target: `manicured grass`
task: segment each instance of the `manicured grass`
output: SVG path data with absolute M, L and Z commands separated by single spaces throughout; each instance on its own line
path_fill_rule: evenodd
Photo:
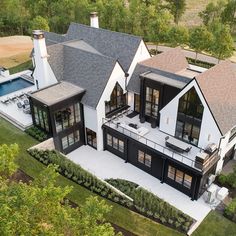
M 174 236 L 183 235 L 183 234 L 150 220 L 119 205 L 106 200 L 107 204 L 112 205 L 112 211 L 107 215 L 107 220 L 137 235 L 148 236 L 155 236 L 159 235 L 164 236 Z M 37 177 L 42 169 L 46 167 L 42 164 L 33 158 L 27 153 L 26 149 L 38 143 L 35 140 L 25 133 L 19 130 L 9 123 L 1 118 L 0 119 L 0 144 L 7 143 L 5 144 L 18 143 L 20 148 L 20 152 L 17 158 L 17 162 L 20 168 L 25 172 L 32 177 Z M 69 185 L 73 187 L 73 191 L 68 195 L 69 199 L 79 205 L 84 204 L 86 198 L 94 194 L 86 189 L 60 175 L 57 182 L 58 185 L 63 186 Z
M 23 63 L 13 67 L 9 68 L 10 74 L 13 74 L 21 71 L 30 69 L 31 68 L 32 70 L 32 61 L 30 60 L 28 61 L 27 61 Z
M 197 230 L 191 235 L 194 236 L 235 236 L 236 234 L 236 224 L 229 220 L 224 217 L 215 211 L 211 211 L 208 215 L 204 220 Z

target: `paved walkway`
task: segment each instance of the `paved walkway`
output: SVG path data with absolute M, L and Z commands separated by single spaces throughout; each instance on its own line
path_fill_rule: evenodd
M 229 161 L 223 168 L 221 173 L 226 175 L 233 172 L 234 167 L 236 167 L 236 160 L 233 159 Z
M 129 163 L 125 163 L 122 159 L 107 151 L 98 151 L 88 146 L 83 146 L 68 154 L 67 157 L 76 163 L 81 165 L 85 169 L 97 176 L 103 179 L 112 178 L 119 178 L 128 180 L 136 183 L 155 194 L 177 208 L 190 216 L 196 220 L 200 223 L 204 219 L 211 209 L 210 206 L 205 203 L 202 197 L 198 201 L 193 201 L 186 195 L 166 184 L 161 184 L 159 180 L 139 169 Z

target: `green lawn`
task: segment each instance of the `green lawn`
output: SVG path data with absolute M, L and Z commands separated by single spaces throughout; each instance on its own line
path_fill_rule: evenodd
M 212 210 L 202 223 L 192 235 L 193 236 L 235 236 L 236 234 L 236 224 L 222 216 L 218 213 Z
M 148 236 L 174 236 L 183 235 L 183 234 L 150 220 L 123 207 L 119 205 L 106 200 L 107 204 L 108 204 L 113 206 L 112 210 L 107 217 L 109 221 L 137 235 Z M 29 155 L 25 150 L 38 142 L 6 121 L 0 118 L 0 144 L 7 143 L 5 144 L 18 143 L 20 148 L 20 152 L 17 158 L 17 162 L 20 168 L 32 177 L 36 177 L 44 167 L 41 163 L 37 161 Z M 69 199 L 74 202 L 80 205 L 84 204 L 86 198 L 93 194 L 93 193 L 67 179 L 62 176 L 59 176 L 58 181 L 58 185 L 63 186 L 70 185 L 74 187 L 72 192 L 69 195 Z
M 13 67 L 9 68 L 10 75 L 11 74 L 13 74 L 21 71 L 30 69 L 31 68 L 32 70 L 32 61 L 30 60 L 28 61 L 27 61 L 23 63 Z

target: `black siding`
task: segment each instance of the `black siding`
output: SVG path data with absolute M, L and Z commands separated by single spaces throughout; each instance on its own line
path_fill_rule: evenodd
M 207 180 L 209 173 L 213 173 L 215 166 L 211 168 L 208 172 L 203 174 L 195 169 L 190 167 L 167 156 L 149 147 L 144 144 L 137 141 L 107 126 L 103 126 L 104 140 L 104 149 L 109 151 L 113 153 L 121 158 L 125 161 L 130 163 L 146 172 L 155 177 L 161 181 L 161 183 L 166 183 L 171 186 L 189 196 L 193 200 L 197 200 L 202 193 L 202 187 Z M 192 183 L 190 189 L 168 178 L 168 166 L 170 165 L 179 170 L 192 177 Z M 121 153 L 111 147 L 107 145 L 106 137 L 107 133 L 124 141 L 125 145 L 124 153 Z M 143 164 L 138 162 L 137 153 L 138 155 L 138 150 L 143 151 L 148 154 L 152 156 L 152 162 L 151 169 Z

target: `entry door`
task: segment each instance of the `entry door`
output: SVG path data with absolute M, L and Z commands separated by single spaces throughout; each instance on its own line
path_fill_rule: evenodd
M 87 140 L 87 144 L 92 147 L 96 149 L 97 149 L 97 143 L 96 132 L 93 131 L 87 128 L 86 127 Z

